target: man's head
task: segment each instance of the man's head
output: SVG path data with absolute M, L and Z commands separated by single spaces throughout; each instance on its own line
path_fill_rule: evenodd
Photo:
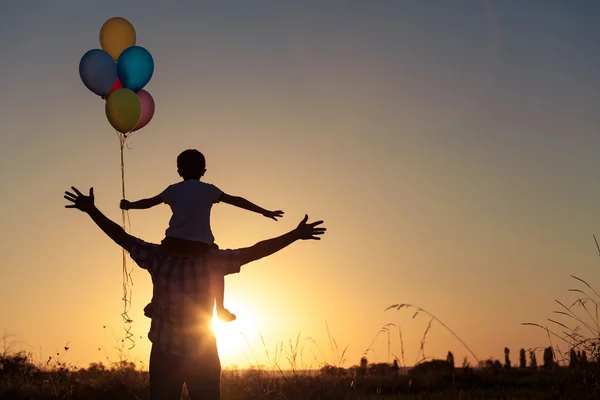
M 189 149 L 182 152 L 177 158 L 177 166 L 179 175 L 185 180 L 192 179 L 199 180 L 204 174 L 206 170 L 206 163 L 205 158 L 202 153 L 197 150 L 193 149 Z

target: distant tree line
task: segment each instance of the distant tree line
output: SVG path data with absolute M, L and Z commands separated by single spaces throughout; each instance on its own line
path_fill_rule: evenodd
M 529 362 L 527 362 L 527 351 L 522 347 L 519 352 L 519 359 L 518 368 L 523 369 L 531 369 L 536 370 L 539 368 L 547 370 L 551 370 L 558 366 L 555 357 L 555 352 L 551 346 L 543 349 L 543 363 L 540 368 L 538 364 L 535 350 L 529 350 Z M 356 369 L 359 374 L 365 374 L 372 373 L 377 374 L 400 371 L 400 367 L 396 358 L 392 365 L 385 363 L 369 364 L 367 359 L 364 355 L 360 361 L 359 365 Z M 456 368 L 454 354 L 449 350 L 445 360 L 433 360 L 425 361 L 413 367 L 422 370 L 428 369 L 449 371 Z M 502 364 L 499 360 L 489 359 L 480 362 L 478 366 L 482 369 L 486 369 L 496 372 L 503 370 L 509 370 L 514 368 L 510 358 L 510 348 L 504 347 L 504 363 Z M 571 349 L 569 353 L 569 359 L 568 368 L 580 368 L 589 365 L 586 352 L 579 350 Z M 462 364 L 462 369 L 469 369 L 470 365 L 466 356 Z

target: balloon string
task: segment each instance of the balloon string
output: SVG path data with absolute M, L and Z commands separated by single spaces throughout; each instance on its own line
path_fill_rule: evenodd
M 128 314 L 131 304 L 131 297 L 132 291 L 129 287 L 133 286 L 133 281 L 131 275 L 132 271 L 127 269 L 127 254 L 125 249 L 122 249 L 122 278 L 124 309 L 121 315 L 123 319 L 125 332 L 125 340 L 129 340 L 131 343 L 130 351 L 136 345 L 131 330 L 132 321 Z M 125 175 L 124 152 L 125 143 L 127 136 L 119 133 L 121 170 L 121 180 L 122 198 L 125 199 Z M 129 224 L 129 228 L 131 228 L 128 210 L 122 210 L 121 213 L 123 230 L 127 231 L 127 223 Z

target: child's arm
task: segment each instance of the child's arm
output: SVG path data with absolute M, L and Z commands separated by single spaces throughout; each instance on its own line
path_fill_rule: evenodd
M 163 203 L 163 201 L 160 195 L 158 195 L 151 198 L 143 199 L 138 201 L 130 202 L 125 199 L 121 200 L 120 207 L 122 210 L 137 209 L 147 209 Z
M 277 217 L 283 217 L 284 212 L 280 210 L 274 211 L 270 211 L 262 208 L 241 197 L 233 196 L 223 193 L 221 194 L 220 201 L 246 210 L 255 212 L 273 220 L 277 221 Z

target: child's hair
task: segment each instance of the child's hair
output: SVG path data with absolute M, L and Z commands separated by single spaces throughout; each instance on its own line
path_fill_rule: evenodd
M 196 149 L 189 149 L 182 152 L 177 158 L 177 165 L 178 171 L 180 175 L 184 180 L 189 179 L 195 179 L 199 180 L 205 171 L 206 163 L 204 155 Z

